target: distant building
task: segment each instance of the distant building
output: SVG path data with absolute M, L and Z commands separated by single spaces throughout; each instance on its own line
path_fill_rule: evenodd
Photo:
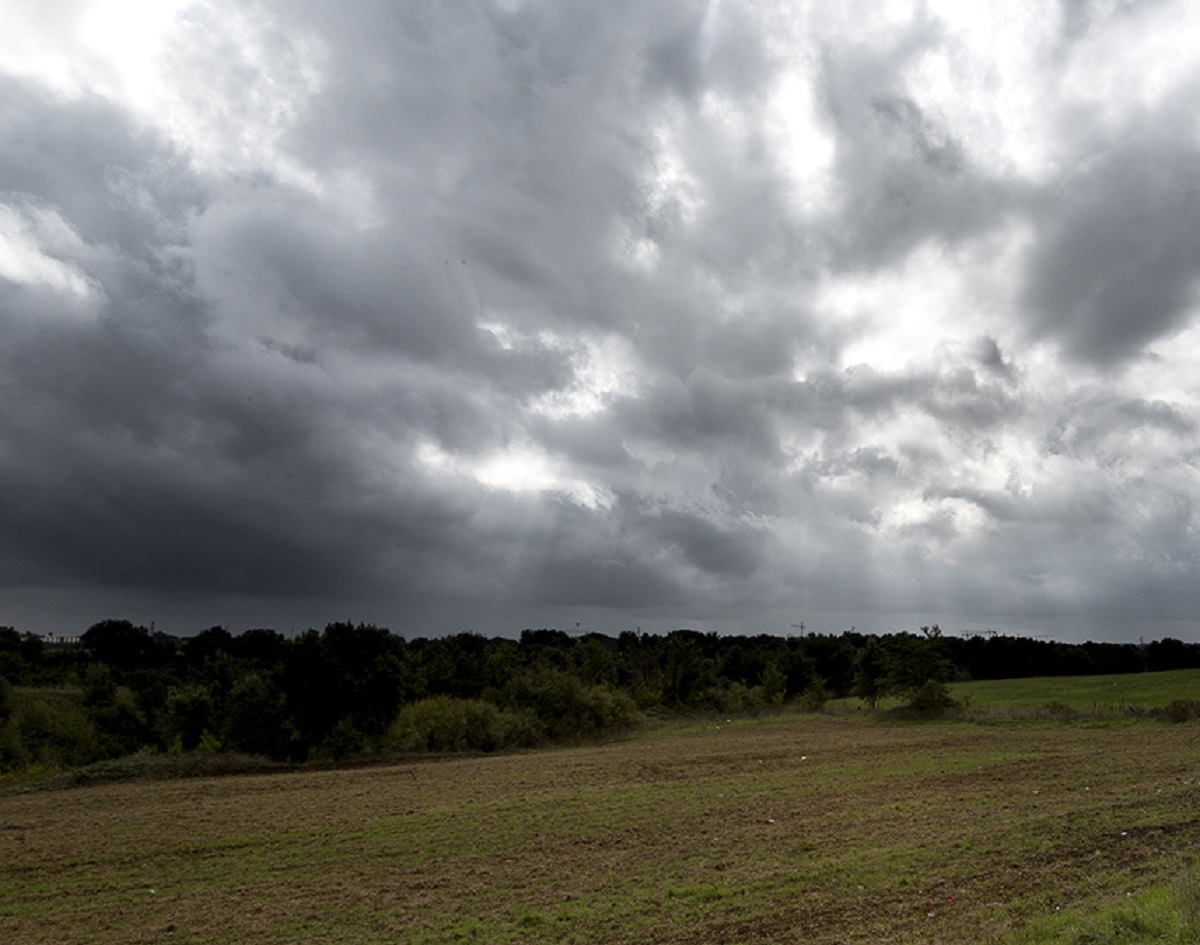
M 81 637 L 77 635 L 71 636 L 64 636 L 51 633 L 41 635 L 41 639 L 44 644 L 54 646 L 78 645 L 81 641 Z

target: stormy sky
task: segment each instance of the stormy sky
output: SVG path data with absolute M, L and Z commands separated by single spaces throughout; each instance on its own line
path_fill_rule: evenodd
M 951 633 L 992 630 L 1073 639 L 1197 638 L 1200 616 L 1200 303 L 1200 6 L 1166 0 L 1005 4 L 711 0 L 260 0 L 7 0 L 0 58 L 0 624 L 74 633 L 111 616 L 186 635 L 215 624 L 297 630 L 339 619 L 372 621 L 410 636 L 465 631 L 512 635 L 524 628 L 775 633 L 905 630 L 936 622 Z

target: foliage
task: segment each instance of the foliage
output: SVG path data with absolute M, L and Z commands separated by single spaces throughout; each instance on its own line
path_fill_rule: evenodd
M 883 691 L 902 699 L 912 711 L 927 715 L 938 714 L 951 706 L 953 702 L 946 684 L 953 674 L 953 665 L 944 653 L 941 630 L 935 625 L 922 628 L 922 635 L 900 634 L 889 638 L 885 659 L 886 672 L 882 681 Z
M 852 694 L 858 697 L 872 710 L 876 709 L 881 698 L 886 695 L 887 689 L 885 682 L 888 670 L 886 654 L 879 641 L 872 637 L 867 642 L 859 653 L 854 679 Z
M 261 627 L 237 635 L 218 625 L 182 640 L 121 620 L 104 620 L 87 629 L 79 646 L 44 645 L 40 638 L 0 626 L 0 674 L 12 687 L 0 686 L 0 771 L 57 759 L 104 759 L 139 751 L 251 753 L 282 761 L 368 755 L 395 745 L 466 745 L 481 748 L 603 737 L 636 724 L 642 712 L 752 714 L 786 703 L 818 710 L 829 700 L 855 695 L 872 710 L 888 697 L 900 700 L 909 712 L 932 717 L 953 705 L 952 694 L 971 676 L 979 687 L 999 671 L 1024 672 L 1055 668 L 1078 678 L 1099 668 L 1200 666 L 1200 646 L 1168 639 L 1141 646 L 1117 644 L 1065 644 L 1000 636 L 945 637 L 935 624 L 916 633 L 729 637 L 683 629 L 663 636 L 627 630 L 615 638 L 592 632 L 578 637 L 552 628 L 526 629 L 518 639 L 488 638 L 474 632 L 408 641 L 372 624 L 334 623 L 289 638 Z M 1177 688 L 1166 699 L 1142 701 L 1142 714 L 1185 723 L 1200 716 L 1196 701 Z M 9 694 L 28 686 L 74 693 L 73 703 L 48 698 L 39 709 Z M 1041 711 L 1066 720 L 1094 706 L 1039 690 L 1034 705 L 1062 702 L 1063 709 Z M 1126 691 L 1096 679 L 1094 704 L 1112 702 L 1121 714 L 1133 711 Z M 972 706 L 988 699 L 981 688 Z
M 388 732 L 385 744 L 388 749 L 410 752 L 492 751 L 517 747 L 532 747 L 544 741 L 545 731 L 532 711 L 527 709 L 507 710 L 483 700 L 459 699 L 444 695 L 427 698 L 404 706 Z
M 830 698 L 830 692 L 823 677 L 815 676 L 800 697 L 801 704 L 807 711 L 821 711 Z
M 77 694 L 23 690 L 14 693 L 10 715 L 0 727 L 0 771 L 22 770 L 36 765 L 48 769 L 79 766 L 106 757 L 103 742 Z
M 6 722 L 14 710 L 14 702 L 13 687 L 3 675 L 0 675 L 0 724 Z
M 608 733 L 629 728 L 637 719 L 637 710 L 631 698 L 626 694 L 607 686 L 588 686 L 576 677 L 564 671 L 552 669 L 535 669 L 513 679 L 500 695 L 501 705 L 512 710 L 526 710 L 532 713 L 548 737 L 554 741 Z

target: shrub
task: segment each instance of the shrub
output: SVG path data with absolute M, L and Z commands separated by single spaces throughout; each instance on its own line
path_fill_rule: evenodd
M 355 725 L 353 720 L 348 716 L 338 720 L 315 753 L 319 757 L 329 758 L 338 761 L 363 754 L 366 748 L 366 737 Z
M 189 683 L 169 689 L 167 697 L 162 734 L 168 742 L 178 740 L 183 751 L 189 751 L 198 747 L 204 734 L 217 724 L 217 712 L 214 697 L 209 687 L 200 683 Z
M 530 710 L 508 711 L 483 700 L 459 699 L 443 695 L 425 699 L 404 706 L 387 734 L 385 746 L 394 750 L 443 752 L 452 751 L 490 751 L 512 747 L 531 747 L 544 739 L 544 729 Z
M 578 738 L 630 727 L 635 723 L 638 713 L 633 700 L 625 693 L 606 686 L 587 686 L 571 674 L 556 669 L 544 669 L 531 672 L 510 681 L 503 691 L 502 702 L 506 708 L 531 710 L 552 740 L 560 740 Z
M 915 712 L 924 715 L 939 715 L 955 705 L 948 688 L 945 683 L 934 679 L 930 679 L 909 694 L 908 707 Z
M 809 711 L 817 712 L 823 709 L 830 696 L 825 680 L 820 676 L 815 675 L 800 697 L 800 701 L 803 708 Z
M 785 699 L 787 684 L 787 676 L 773 661 L 764 668 L 761 679 L 761 686 L 754 689 L 761 689 L 762 701 L 771 705 L 781 705 Z
M 91 721 L 77 702 L 36 696 L 14 700 L 14 709 L 8 720 L 0 729 L 0 770 L 17 770 L 35 765 L 53 768 L 77 766 L 99 759 L 104 753 L 104 748 Z

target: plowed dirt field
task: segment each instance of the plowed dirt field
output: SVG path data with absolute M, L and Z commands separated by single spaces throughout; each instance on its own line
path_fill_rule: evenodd
M 689 943 L 987 942 L 1055 908 L 1121 899 L 1200 848 L 1200 727 L 1176 726 L 902 724 L 791 714 L 757 721 L 670 727 L 604 746 L 338 770 L 100 786 L 0 797 L 0 941 L 15 943 L 430 943 L 434 942 Z

